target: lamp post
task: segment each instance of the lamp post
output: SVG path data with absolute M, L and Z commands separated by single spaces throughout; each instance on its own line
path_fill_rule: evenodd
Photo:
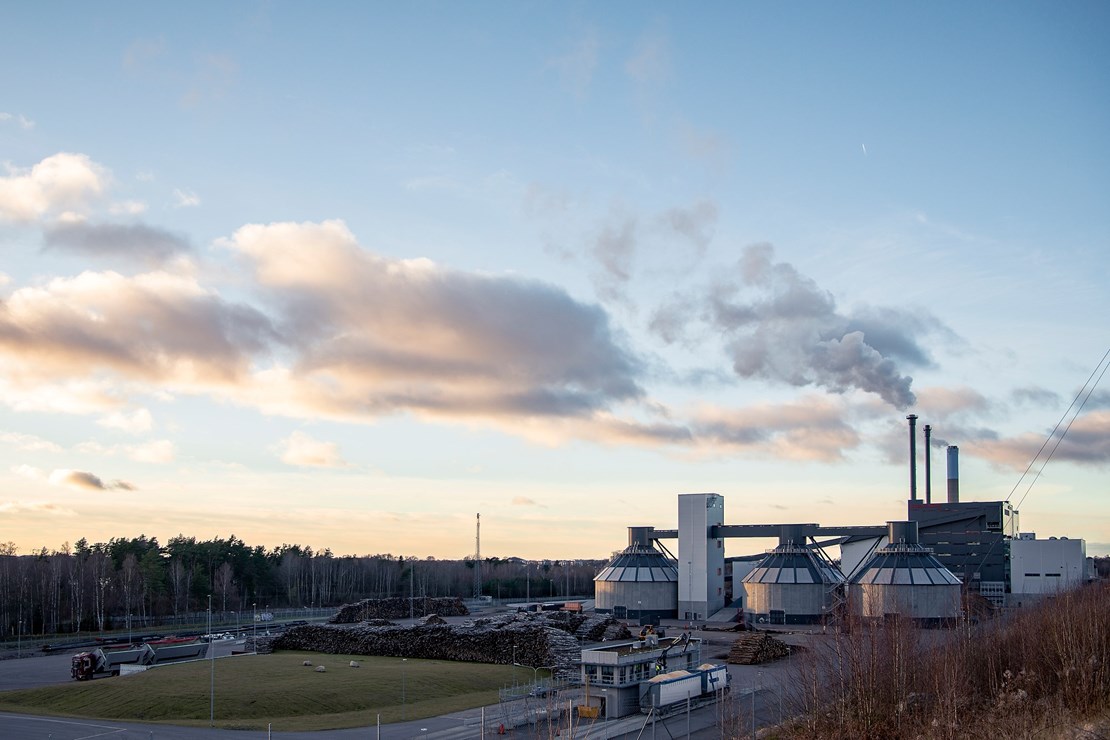
M 21 641 L 22 623 L 22 619 L 20 618 L 17 623 L 17 657 L 21 659 Z
M 132 615 L 129 611 L 127 618 L 127 622 L 129 635 L 129 641 L 128 639 L 129 644 L 133 644 L 132 631 Z
M 214 652 L 215 644 L 212 638 L 212 630 L 211 625 L 212 615 L 211 594 L 208 595 L 208 623 L 209 645 L 208 650 L 210 662 L 210 726 L 214 726 Z
M 405 683 L 405 667 L 407 662 L 407 658 L 402 658 L 401 672 L 402 680 L 402 720 L 406 720 L 406 706 Z
M 257 655 L 257 623 L 258 619 L 257 610 L 257 602 L 252 602 L 252 631 L 253 653 Z
M 514 662 L 514 666 L 529 668 L 533 670 L 534 673 L 533 688 L 534 691 L 538 686 L 538 669 L 552 669 L 556 666 L 529 666 Z
M 642 601 L 638 599 L 637 604 L 638 607 L 637 612 L 637 620 L 641 625 L 643 624 L 642 619 Z

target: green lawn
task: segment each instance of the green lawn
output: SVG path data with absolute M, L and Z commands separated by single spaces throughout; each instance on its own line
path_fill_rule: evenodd
M 402 662 L 399 658 L 335 655 L 301 652 L 281 652 L 270 655 L 247 655 L 215 660 L 215 720 L 218 727 L 262 730 L 271 722 L 275 731 L 311 731 L 373 725 L 379 712 L 383 723 L 402 721 Z M 155 668 L 136 675 L 0 693 L 0 711 L 207 726 L 209 720 L 211 663 L 198 661 Z M 498 702 L 498 689 L 513 682 L 531 681 L 532 669 L 498 665 L 408 659 L 404 664 L 404 719 L 427 717 Z M 314 672 L 315 665 L 325 665 L 325 673 Z M 350 668 L 351 659 L 360 662 L 361 668 Z M 312 660 L 313 667 L 302 666 L 303 660 Z

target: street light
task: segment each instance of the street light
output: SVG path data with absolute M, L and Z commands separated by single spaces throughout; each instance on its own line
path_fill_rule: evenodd
M 533 688 L 534 691 L 538 686 L 538 669 L 552 669 L 556 666 L 529 666 L 514 662 L 514 666 L 529 668 L 533 670 L 534 673 Z
M 254 654 L 257 654 L 257 623 L 258 619 L 257 610 L 257 602 L 252 602 L 252 634 L 253 650 Z
M 405 666 L 407 662 L 407 658 L 402 658 L 401 675 L 402 673 L 402 720 L 406 720 L 406 707 L 405 684 Z
M 210 593 L 208 596 L 208 629 L 209 645 L 208 650 L 210 662 L 210 726 L 214 726 L 214 651 L 215 645 L 212 636 L 212 629 L 211 625 L 212 619 L 212 607 L 211 603 L 212 597 Z

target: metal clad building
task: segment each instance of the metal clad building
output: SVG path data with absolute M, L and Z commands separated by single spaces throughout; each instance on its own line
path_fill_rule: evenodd
M 832 605 L 834 592 L 844 581 L 843 575 L 830 563 L 819 558 L 812 548 L 805 546 L 805 537 L 798 532 L 785 531 L 780 537 L 780 543 L 742 580 L 748 600 L 744 610 L 746 622 L 760 624 L 811 624 L 821 622 Z
M 716 493 L 679 494 L 679 546 L 678 559 L 680 591 L 678 595 L 678 619 L 703 620 L 725 606 L 724 581 L 724 550 L 723 539 L 711 537 L 711 528 L 724 524 L 724 498 Z
M 642 617 L 673 618 L 677 608 L 678 574 L 675 561 L 653 547 L 650 537 L 652 527 L 629 527 L 629 546 L 613 558 L 595 577 L 595 612 L 612 613 L 619 618 Z
M 889 544 L 876 552 L 868 562 L 851 580 L 849 587 L 849 603 L 853 613 L 865 619 L 882 619 L 895 615 L 906 618 L 923 625 L 953 624 L 961 614 L 961 583 L 932 553 L 918 542 L 916 522 L 889 522 Z

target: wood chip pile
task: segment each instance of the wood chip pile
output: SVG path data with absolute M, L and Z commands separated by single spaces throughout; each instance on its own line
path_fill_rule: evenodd
M 750 633 L 739 638 L 733 643 L 726 661 L 731 664 L 752 665 L 765 663 L 789 656 L 792 652 L 791 646 L 767 633 Z
M 567 669 L 581 656 L 578 638 L 567 629 L 584 630 L 590 634 L 620 633 L 614 624 L 621 625 L 610 617 L 596 615 L 572 621 L 543 614 L 507 615 L 480 619 L 458 624 L 391 625 L 384 626 L 325 624 L 294 627 L 265 643 L 259 638 L 258 651 L 283 650 L 301 650 L 339 654 L 372 655 L 507 664 L 514 661 L 523 665 Z
M 400 597 L 368 599 L 352 604 L 342 606 L 330 621 L 335 624 L 353 624 L 373 619 L 405 619 L 409 617 L 410 611 L 419 616 L 434 614 L 441 616 L 469 616 L 469 611 L 461 599 L 456 597 L 423 597 L 411 599 Z

